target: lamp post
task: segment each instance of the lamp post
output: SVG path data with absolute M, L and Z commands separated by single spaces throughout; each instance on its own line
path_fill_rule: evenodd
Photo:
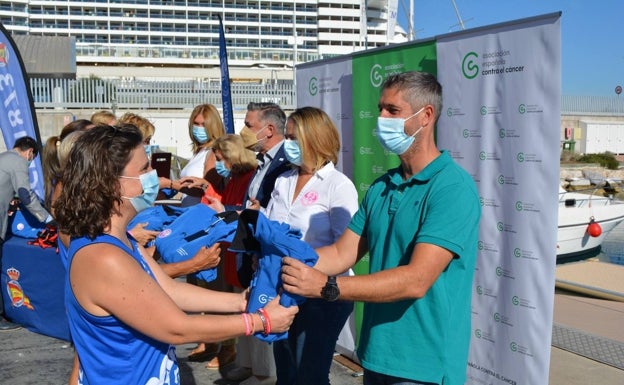
M 294 47 L 293 64 L 293 85 L 295 92 L 296 90 L 296 73 L 297 51 L 297 47 L 298 43 L 297 40 L 296 19 L 296 1 L 297 0 L 293 1 L 293 43 Z

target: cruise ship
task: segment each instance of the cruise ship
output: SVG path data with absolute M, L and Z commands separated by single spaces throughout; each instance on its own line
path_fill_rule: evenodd
M 397 1 L 377 0 L 142 0 L 44 1 L 26 0 L 0 0 L 0 21 L 13 35 L 60 36 L 75 38 L 77 76 L 167 78 L 219 76 L 219 15 L 223 20 L 231 79 L 261 76 L 277 79 L 292 78 L 292 69 L 296 64 L 406 41 L 408 34 L 396 23 Z

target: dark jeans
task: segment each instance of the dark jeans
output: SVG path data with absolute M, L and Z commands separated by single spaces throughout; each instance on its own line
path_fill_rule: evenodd
M 427 382 L 423 382 L 407 379 L 390 376 L 372 371 L 364 369 L 363 385 L 436 385 L 438 384 Z
M 273 343 L 273 349 L 276 367 L 277 385 L 328 385 L 330 369 L 337 339 L 346 321 L 353 309 L 353 303 L 340 301 L 334 302 L 329 302 L 319 299 L 308 299 L 301 305 L 292 325 L 289 330 L 288 339 L 279 341 Z

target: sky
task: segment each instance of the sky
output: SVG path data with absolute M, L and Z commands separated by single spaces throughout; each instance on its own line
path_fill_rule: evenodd
M 616 96 L 615 89 L 617 85 L 624 86 L 624 0 L 454 0 L 466 30 L 474 28 L 561 11 L 562 81 L 562 95 L 597 96 Z M 417 39 L 424 39 L 460 30 L 459 21 L 452 0 L 414 0 L 414 17 L 413 24 Z M 399 0 L 399 8 L 398 23 L 407 31 L 410 0 Z M 618 97 L 624 98 L 624 93 Z

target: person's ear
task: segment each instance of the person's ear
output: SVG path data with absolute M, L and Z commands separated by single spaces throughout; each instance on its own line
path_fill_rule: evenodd
M 266 134 L 268 138 L 271 138 L 275 133 L 275 126 L 273 124 L 269 123 L 266 128 L 267 132 Z
M 431 122 L 435 120 L 435 113 L 434 109 L 432 105 L 425 105 L 424 109 L 422 114 L 424 118 L 422 121 L 424 127 L 425 126 L 429 125 Z

